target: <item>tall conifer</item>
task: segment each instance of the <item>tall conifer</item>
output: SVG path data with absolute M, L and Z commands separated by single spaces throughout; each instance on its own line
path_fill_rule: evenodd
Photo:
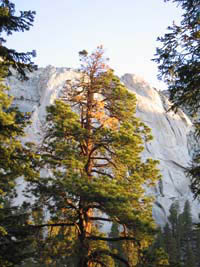
M 158 38 L 160 45 L 156 51 L 156 58 L 154 59 L 158 64 L 159 76 L 168 86 L 170 98 L 173 104 L 173 107 L 176 111 L 178 107 L 182 107 L 187 110 L 187 112 L 195 118 L 196 138 L 195 138 L 199 143 L 200 129 L 199 117 L 198 119 L 200 108 L 200 5 L 199 0 L 164 0 L 165 2 L 170 1 L 175 3 L 182 8 L 183 13 L 182 15 L 181 22 L 178 24 L 174 22 L 168 29 L 167 33 L 163 36 Z M 200 152 L 198 148 L 194 155 L 192 166 L 188 170 L 188 174 L 191 179 L 191 188 L 196 197 L 200 196 Z
M 16 195 L 15 187 L 16 183 L 16 178 L 22 175 L 29 176 L 35 175 L 33 160 L 35 155 L 32 152 L 30 144 L 24 144 L 19 140 L 25 135 L 24 130 L 28 123 L 27 114 L 23 114 L 16 108 L 12 106 L 12 102 L 13 98 L 8 95 L 8 89 L 5 85 L 4 78 L 10 74 L 15 69 L 21 79 L 26 79 L 25 70 L 33 70 L 37 67 L 32 63 L 31 58 L 34 54 L 33 52 L 25 53 L 18 52 L 5 46 L 6 41 L 4 36 L 13 34 L 13 32 L 29 30 L 34 18 L 34 12 L 30 11 L 22 11 L 19 16 L 15 16 L 15 5 L 8 0 L 2 0 L 0 3 L 0 266 L 15 266 L 24 260 L 25 258 L 31 255 L 23 249 L 30 244 L 29 234 L 30 232 L 24 227 L 29 219 L 25 208 L 15 207 L 13 206 L 11 197 L 15 197 Z
M 54 105 L 48 107 L 47 121 L 45 138 L 40 150 L 41 158 L 41 169 L 48 169 L 49 175 L 45 175 L 38 180 L 30 181 L 37 200 L 37 205 L 43 205 L 49 212 L 51 220 L 37 227 L 74 227 L 77 239 L 76 253 L 79 267 L 102 265 L 112 266 L 111 259 L 114 258 L 126 266 L 130 266 L 130 262 L 117 253 L 113 253 L 108 247 L 107 242 L 130 242 L 132 247 L 137 247 L 136 253 L 140 253 L 138 248 L 147 246 L 151 243 L 154 225 L 152 217 L 152 203 L 153 199 L 145 194 L 145 186 L 154 186 L 160 175 L 156 166 L 157 162 L 151 159 L 142 160 L 141 155 L 144 148 L 144 142 L 151 140 L 150 129 L 135 116 L 136 102 L 135 96 L 128 91 L 107 65 L 103 55 L 103 47 L 98 47 L 96 51 L 90 55 L 85 51 L 80 52 L 81 65 L 79 77 L 75 82 L 67 82 L 64 90 L 62 99 L 56 101 Z M 114 221 L 122 230 L 120 236 L 108 237 L 105 232 L 100 231 L 99 224 L 110 225 Z

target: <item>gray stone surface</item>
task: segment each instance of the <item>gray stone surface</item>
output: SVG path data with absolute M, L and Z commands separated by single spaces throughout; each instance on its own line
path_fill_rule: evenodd
M 125 74 L 121 79 L 122 81 L 130 91 L 136 94 L 137 100 L 137 116 L 151 128 L 154 140 L 149 143 L 145 144 L 145 151 L 143 154 L 143 158 L 151 157 L 160 161 L 159 167 L 163 176 L 162 180 L 158 183 L 157 187 L 149 192 L 155 195 L 156 200 L 153 210 L 153 214 L 158 224 L 163 225 L 167 220 L 168 212 L 169 208 L 173 201 L 177 200 L 182 208 L 188 198 L 192 206 L 192 212 L 194 220 L 197 220 L 198 216 L 199 205 L 197 201 L 193 201 L 193 197 L 189 187 L 189 180 L 185 174 L 185 168 L 191 161 L 191 150 L 194 145 L 191 140 L 192 121 L 180 110 L 175 114 L 173 111 L 167 112 L 170 106 L 170 103 L 165 95 L 153 88 L 141 78 L 131 74 Z M 27 130 L 27 140 L 38 142 L 42 140 L 43 125 L 45 120 L 46 106 L 52 104 L 56 98 L 60 95 L 63 87 L 67 80 L 75 80 L 79 77 L 78 73 L 68 68 L 57 68 L 49 66 L 30 74 L 30 79 L 24 82 L 20 82 L 14 77 L 9 78 L 7 82 L 11 89 L 10 94 L 15 96 L 15 103 L 19 106 L 22 111 L 28 111 L 32 113 L 32 124 Z

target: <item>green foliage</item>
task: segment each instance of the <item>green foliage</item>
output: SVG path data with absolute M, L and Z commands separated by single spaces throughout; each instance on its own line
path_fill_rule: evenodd
M 179 207 L 179 203 L 177 202 L 174 203 L 173 202 L 169 210 L 170 214 L 168 218 L 169 221 L 171 225 L 172 233 L 174 236 L 176 231 L 177 233 L 178 223 Z
M 161 249 L 163 252 L 168 254 L 169 258 L 169 266 L 175 267 L 184 267 L 188 266 L 195 267 L 199 266 L 200 263 L 199 258 L 199 245 L 200 247 L 199 238 L 199 230 L 197 230 L 192 222 L 190 202 L 186 200 L 182 214 L 180 211 L 179 206 L 177 202 L 173 203 L 170 208 L 170 213 L 168 217 L 170 224 L 167 223 L 164 227 L 159 233 L 151 249 L 151 256 L 154 255 L 157 249 Z
M 81 61 L 80 78 L 75 82 L 67 82 L 61 99 L 56 101 L 54 105 L 47 108 L 47 120 L 45 138 L 40 149 L 41 159 L 41 166 L 43 170 L 48 169 L 48 174 L 41 176 L 39 180 L 31 178 L 29 188 L 35 196 L 37 206 L 40 206 L 49 212 L 50 217 L 46 224 L 50 227 L 57 226 L 76 227 L 76 242 L 79 249 L 77 253 L 79 260 L 77 266 L 95 266 L 95 264 L 106 266 L 108 258 L 117 260 L 126 266 L 130 266 L 127 260 L 121 257 L 119 253 L 115 254 L 107 245 L 107 241 L 111 247 L 111 242 L 128 242 L 131 248 L 148 247 L 152 241 L 154 233 L 154 222 L 152 218 L 152 208 L 153 198 L 145 194 L 145 187 L 155 185 L 160 176 L 156 166 L 158 162 L 151 159 L 141 160 L 141 153 L 144 148 L 144 142 L 151 140 L 150 129 L 135 116 L 136 102 L 136 97 L 124 87 L 106 64 L 103 55 L 103 51 L 100 46 L 95 52 L 89 55 L 85 52 L 80 53 Z M 110 223 L 115 222 L 117 226 L 123 229 L 119 236 L 107 237 L 99 231 L 99 223 Z
M 183 9 L 182 19 L 180 25 L 172 24 L 174 25 L 168 27 L 168 32 L 163 37 L 157 38 L 161 45 L 161 47 L 157 48 L 155 61 L 158 63 L 159 75 L 160 79 L 162 79 L 167 83 L 170 95 L 170 99 L 173 104 L 172 108 L 176 109 L 179 107 L 183 107 L 191 115 L 195 117 L 199 114 L 200 102 L 200 47 L 200 17 L 199 0 L 170 0 L 176 3 Z M 191 188 L 197 198 L 200 194 L 200 155 L 199 151 L 195 151 L 193 162 L 190 168 L 188 168 L 188 175 L 191 179 Z M 199 118 L 195 123 L 197 140 L 199 139 L 200 133 L 200 129 Z
M 14 68 L 17 71 L 21 79 L 26 79 L 25 70 L 32 70 L 37 67 L 31 61 L 32 53 L 19 53 L 12 49 L 9 49 L 3 45 L 7 41 L 1 36 L 11 35 L 13 32 L 29 30 L 34 18 L 34 12 L 28 11 L 21 12 L 19 16 L 15 16 L 15 5 L 7 0 L 2 0 L 0 4 L 0 43 L 1 41 L 0 50 L 0 265 L 5 267 L 10 266 L 14 266 L 21 263 L 25 258 L 30 257 L 32 253 L 28 248 L 31 242 L 33 231 L 27 228 L 28 218 L 27 208 L 23 207 L 14 207 L 11 203 L 13 198 L 17 196 L 15 189 L 16 183 L 16 178 L 23 175 L 29 177 L 37 175 L 34 162 L 36 158 L 32 148 L 33 144 L 22 144 L 21 139 L 25 135 L 24 130 L 29 123 L 28 119 L 29 115 L 21 113 L 18 109 L 12 106 L 12 102 L 13 98 L 8 95 L 8 89 L 4 84 L 4 78 L 11 73 Z
M 1 199 L 4 195 L 9 193 L 15 186 L 15 179 L 23 174 L 29 176 L 34 175 L 34 171 L 32 169 L 33 165 L 31 161 L 31 157 L 33 159 L 34 155 L 31 150 L 31 144 L 23 145 L 20 140 L 24 135 L 24 130 L 28 123 L 27 116 L 22 113 L 15 108 L 11 108 L 12 98 L 7 95 L 6 89 L 1 81 L 0 83 L 0 178 L 0 205 L 1 203 Z
M 114 242 L 109 244 L 110 247 L 113 253 L 120 255 L 121 257 L 125 257 L 124 255 L 123 246 L 123 242 L 121 241 L 117 242 Z M 109 237 L 119 237 L 120 235 L 120 233 L 118 225 L 116 222 L 113 222 L 112 225 L 109 235 Z M 123 267 L 124 265 L 120 261 L 116 260 L 115 261 L 115 267 Z
M 20 11 L 20 15 L 16 16 L 15 13 L 15 4 L 8 0 L 1 0 L 0 7 L 0 36 L 1 34 L 0 41 L 1 45 L 0 46 L 0 75 L 4 77 L 12 73 L 11 67 L 16 70 L 22 80 L 23 79 L 27 78 L 25 71 L 31 71 L 37 68 L 32 61 L 32 57 L 36 55 L 35 51 L 25 53 L 23 52 L 18 52 L 13 49 L 10 49 L 3 45 L 6 41 L 2 35 L 11 35 L 15 32 L 21 32 L 28 31 L 32 25 L 34 19 L 35 11 Z
M 0 87 L 0 160 L 0 261 L 3 266 L 13 266 L 21 261 L 26 257 L 31 256 L 22 249 L 30 243 L 29 237 L 32 235 L 23 227 L 27 219 L 27 214 L 20 207 L 6 206 L 9 199 L 17 196 L 15 189 L 16 183 L 16 178 L 22 175 L 27 176 L 35 176 L 34 163 L 34 159 L 35 157 L 30 145 L 23 145 L 19 139 L 24 136 L 24 129 L 28 122 L 25 115 L 24 115 L 15 108 L 11 108 L 10 106 L 12 99 L 4 92 L 5 88 L 1 82 Z
M 0 65 L 0 174 L 1 178 L 0 183 L 0 195 L 2 196 L 10 191 L 15 185 L 14 180 L 22 174 L 33 175 L 31 157 L 33 157 L 33 153 L 31 151 L 31 144 L 22 145 L 20 139 L 25 135 L 24 130 L 28 123 L 28 114 L 21 113 L 18 109 L 11 106 L 13 98 L 8 95 L 8 89 L 4 84 L 4 78 L 11 71 L 10 67 L 15 68 L 21 76 L 21 78 L 26 78 L 25 71 L 26 69 L 30 70 L 34 70 L 33 64 L 30 62 L 31 54 L 22 53 L 23 57 L 27 57 L 27 60 L 20 59 L 17 55 L 18 53 L 14 50 L 8 49 L 2 45 L 6 40 L 1 36 L 0 57 L 1 58 Z M 22 31 L 29 30 L 34 18 L 34 12 L 28 11 L 21 12 L 19 16 L 15 16 L 15 5 L 7 0 L 2 0 L 0 7 L 0 33 L 10 35 L 16 31 Z M 3 53 L 2 50 L 6 50 Z
M 181 215 L 181 220 L 183 221 L 184 229 L 183 228 L 184 233 L 183 234 L 189 238 L 191 234 L 192 230 L 192 222 L 191 207 L 189 202 L 188 199 L 185 203 L 183 213 Z
M 27 227 L 28 221 L 28 215 L 27 211 L 25 207 L 18 207 L 12 205 L 8 201 L 4 203 L 4 207 L 0 209 L 0 224 L 3 230 L 0 235 L 0 260 L 1 266 L 15 266 L 21 263 L 27 258 L 32 257 L 33 252 L 29 247 L 33 239 L 35 231 Z
M 190 244 L 187 244 L 186 246 L 186 250 L 185 255 L 186 253 L 186 258 L 183 266 L 185 267 L 189 266 L 194 267 L 196 266 L 196 262 L 194 254 L 192 248 Z
M 169 86 L 170 98 L 174 103 L 174 107 L 181 106 L 187 107 L 192 115 L 199 109 L 200 97 L 199 90 L 200 78 L 199 74 L 200 70 L 200 65 L 199 58 L 200 48 L 199 44 L 200 38 L 200 23 L 199 0 L 170 0 L 182 7 L 183 11 L 182 19 L 180 25 L 172 24 L 174 25 L 168 27 L 168 31 L 163 37 L 159 37 L 158 40 L 162 46 L 157 48 L 156 59 L 153 59 L 158 63 L 159 77 L 163 79 Z

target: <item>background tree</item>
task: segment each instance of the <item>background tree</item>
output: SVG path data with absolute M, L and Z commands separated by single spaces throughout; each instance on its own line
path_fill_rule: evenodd
M 168 219 L 171 225 L 172 235 L 175 236 L 177 232 L 178 226 L 178 218 L 180 211 L 179 204 L 178 202 L 174 202 L 174 204 L 173 202 L 171 206 L 170 206 Z
M 189 201 L 187 200 L 185 203 L 183 212 L 182 213 L 180 216 L 181 220 L 181 224 L 182 232 L 181 239 L 182 246 L 181 246 L 183 258 L 184 258 L 184 266 L 186 266 L 190 263 L 191 266 L 195 266 L 196 264 L 195 260 L 195 256 L 193 252 L 195 246 L 194 245 L 194 238 L 193 229 L 194 227 L 192 221 L 191 209 Z
M 179 252 L 177 248 L 177 242 L 174 235 L 173 236 L 173 232 L 169 224 L 167 223 L 164 228 L 163 230 L 164 244 L 165 251 L 168 253 L 169 257 L 169 261 L 170 265 L 178 267 L 180 262 L 178 258 L 179 254 Z M 177 233 L 175 232 L 174 232 L 175 234 Z
M 192 247 L 191 246 L 191 245 L 187 243 L 186 246 L 186 251 L 185 258 L 183 266 L 185 267 L 189 266 L 193 267 L 197 266 L 197 262 L 196 262 Z
M 196 244 L 195 253 L 196 251 L 195 255 L 195 259 L 197 263 L 197 266 L 199 267 L 200 265 L 200 257 L 199 253 L 200 247 L 200 229 L 198 228 L 199 229 L 194 229 L 194 234 L 196 238 Z
M 81 65 L 80 72 L 80 78 L 73 82 L 68 81 L 63 91 L 62 100 L 57 100 L 54 105 L 47 108 L 47 120 L 45 137 L 40 152 L 42 158 L 41 169 L 48 169 L 48 173 L 38 179 L 32 179 L 29 186 L 36 198 L 36 205 L 41 206 L 50 213 L 49 221 L 37 227 L 47 226 L 52 227 L 74 227 L 76 235 L 76 254 L 79 261 L 77 266 L 113 266 L 113 258 L 127 266 L 131 266 L 127 259 L 122 257 L 119 253 L 113 253 L 107 244 L 111 242 L 130 242 L 134 247 L 147 246 L 151 243 L 154 230 L 154 225 L 152 217 L 152 197 L 146 195 L 144 186 L 153 186 L 160 177 L 159 172 L 156 166 L 157 162 L 151 159 L 141 160 L 141 154 L 144 142 L 151 140 L 150 129 L 135 116 L 136 100 L 135 96 L 124 87 L 106 64 L 102 47 L 98 47 L 96 51 L 89 56 L 86 51 L 80 52 Z M 100 230 L 100 224 L 108 225 L 114 222 L 120 227 L 120 236 L 112 237 L 107 236 L 105 232 Z
M 117 242 L 113 242 L 109 244 L 110 247 L 112 252 L 118 254 L 122 257 L 124 257 L 123 244 L 123 242 L 121 241 Z M 109 235 L 109 237 L 113 238 L 118 237 L 120 237 L 120 233 L 118 224 L 115 222 L 113 222 L 112 225 Z M 122 267 L 125 265 L 119 261 L 115 260 L 115 267 Z
M 183 226 L 183 234 L 187 240 L 188 242 L 191 236 L 193 224 L 192 225 L 192 220 L 191 207 L 189 202 L 188 199 L 185 203 L 183 213 L 181 215 L 181 219 Z
M 143 267 L 141 266 L 155 267 L 162 267 L 170 266 L 169 261 L 169 256 L 165 249 L 165 236 L 163 233 L 161 228 L 159 228 L 153 243 L 150 247 L 150 248 L 147 249 L 146 254 L 144 257 L 145 260 L 143 265 L 140 266 Z
M 170 214 L 168 218 L 170 223 L 166 224 L 163 229 L 161 229 L 151 248 L 151 258 L 155 258 L 156 253 L 156 249 L 160 249 L 164 257 L 164 253 L 167 253 L 169 257 L 169 266 L 178 267 L 183 267 L 187 266 L 196 267 L 200 266 L 199 255 L 199 248 L 200 244 L 199 233 L 199 229 L 196 228 L 196 224 L 192 223 L 191 209 L 189 201 L 186 201 L 184 207 L 182 214 L 180 211 L 179 206 L 177 202 L 173 203 L 170 208 Z

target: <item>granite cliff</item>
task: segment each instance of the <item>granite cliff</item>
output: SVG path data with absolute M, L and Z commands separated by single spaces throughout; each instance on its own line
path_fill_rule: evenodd
M 137 106 L 137 116 L 151 128 L 154 140 L 149 143 L 145 144 L 145 150 L 143 154 L 144 157 L 151 157 L 160 161 L 159 167 L 163 176 L 154 190 L 148 193 L 153 193 L 156 198 L 155 204 L 153 210 L 153 214 L 158 224 L 162 225 L 166 222 L 170 205 L 175 201 L 179 201 L 181 208 L 187 199 L 191 202 L 193 218 L 195 221 L 198 217 L 199 205 L 197 201 L 193 201 L 193 196 L 189 187 L 189 180 L 185 174 L 185 167 L 191 162 L 191 156 L 195 143 L 191 137 L 192 127 L 192 123 L 188 117 L 180 110 L 175 114 L 173 111 L 167 112 L 170 106 L 170 103 L 165 95 L 149 85 L 143 79 L 131 74 L 126 74 L 121 77 L 121 80 L 131 92 L 135 93 L 138 101 Z M 28 81 L 20 82 L 13 76 L 7 79 L 7 83 L 11 88 L 10 93 L 15 98 L 14 103 L 23 111 L 27 111 L 31 112 L 32 125 L 27 130 L 27 140 L 38 142 L 42 139 L 42 127 L 45 121 L 46 106 L 52 104 L 56 98 L 60 95 L 63 87 L 67 80 L 74 80 L 79 78 L 79 73 L 69 68 L 57 68 L 49 66 L 40 69 L 29 75 L 30 77 Z M 23 182 L 21 179 L 21 189 L 23 186 Z

